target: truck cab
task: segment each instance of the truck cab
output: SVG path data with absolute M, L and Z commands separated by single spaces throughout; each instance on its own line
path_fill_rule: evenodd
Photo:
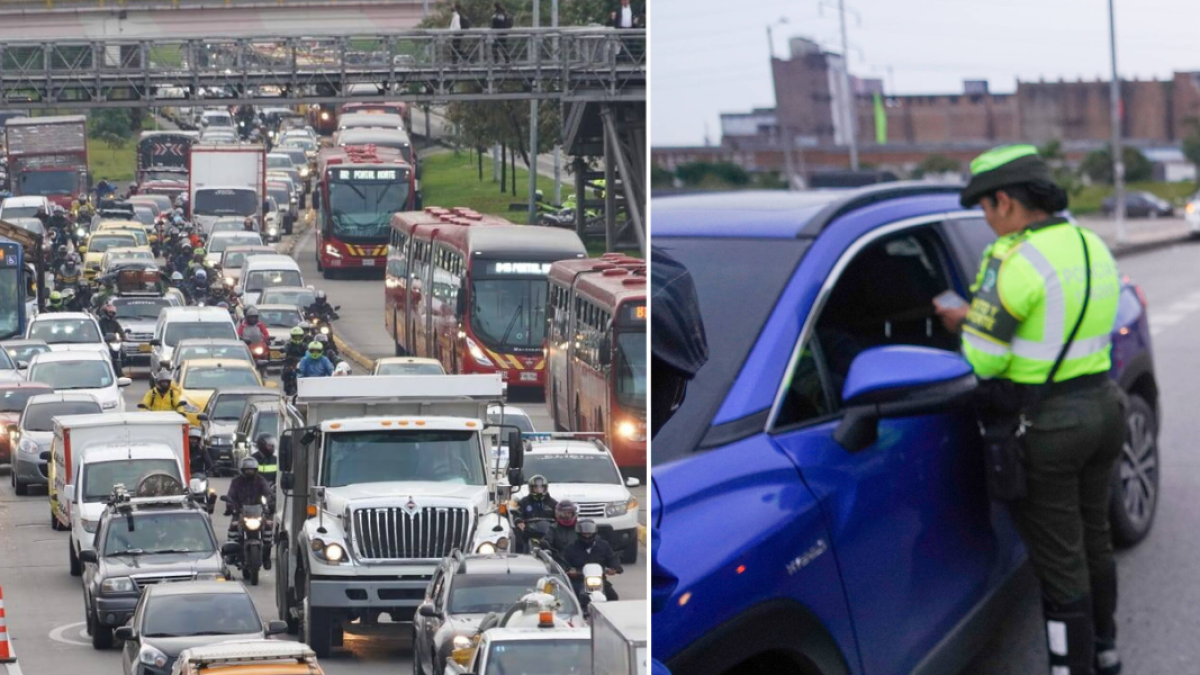
M 369 625 L 386 613 L 395 621 L 410 621 L 439 563 L 455 549 L 477 554 L 508 550 L 512 532 L 500 509 L 509 496 L 487 469 L 488 448 L 497 440 L 498 428 L 484 426 L 487 404 L 502 401 L 507 389 L 499 374 L 473 376 L 372 376 L 300 380 L 296 402 L 308 426 L 283 433 L 279 448 L 281 503 L 276 557 L 277 605 L 281 617 L 302 630 L 303 639 L 323 658 L 341 633 L 341 625 L 357 619 Z M 524 454 L 517 452 L 513 469 L 516 478 Z

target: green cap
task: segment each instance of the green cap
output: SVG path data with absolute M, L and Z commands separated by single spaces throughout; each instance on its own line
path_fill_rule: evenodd
M 970 166 L 972 178 L 961 194 L 960 203 L 967 208 L 975 206 L 981 198 L 1005 186 L 1042 181 L 1053 183 L 1049 168 L 1039 155 L 1036 147 L 1026 144 L 999 146 L 982 154 L 973 160 Z

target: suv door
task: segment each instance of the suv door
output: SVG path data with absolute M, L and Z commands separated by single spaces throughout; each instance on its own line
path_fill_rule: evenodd
M 824 282 L 828 295 L 804 341 L 784 392 L 772 439 L 795 462 L 822 507 L 840 570 L 866 673 L 909 672 L 981 602 L 1013 566 L 1020 544 L 1004 513 L 994 512 L 984 485 L 981 447 L 973 416 L 962 409 L 939 414 L 880 420 L 875 444 L 853 453 L 836 443 L 832 435 L 843 415 L 841 392 L 850 365 L 858 354 L 872 347 L 907 344 L 958 351 L 958 338 L 944 329 L 933 313 L 932 297 L 959 282 L 946 242 L 931 222 L 877 228 L 842 255 L 849 260 L 841 274 Z

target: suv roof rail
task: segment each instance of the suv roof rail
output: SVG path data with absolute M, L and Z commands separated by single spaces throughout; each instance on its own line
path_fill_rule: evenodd
M 538 548 L 533 553 L 535 557 L 543 562 L 551 573 L 555 572 L 565 574 L 565 572 L 556 560 L 544 549 Z
M 896 181 L 847 191 L 846 196 L 832 202 L 823 208 L 805 224 L 798 236 L 800 238 L 816 237 L 833 221 L 851 211 L 880 202 L 911 196 L 959 194 L 965 186 L 960 183 L 935 183 L 920 181 Z

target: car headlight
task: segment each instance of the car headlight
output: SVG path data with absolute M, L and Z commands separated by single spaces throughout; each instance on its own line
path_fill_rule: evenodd
M 248 517 L 243 519 L 243 524 L 248 531 L 255 531 L 259 530 L 262 524 L 262 517 Z
M 94 520 L 81 519 L 81 524 L 84 530 L 88 533 L 94 533 L 98 530 L 99 520 Z
M 484 542 L 477 547 L 476 552 L 478 554 L 492 554 L 496 552 L 496 546 L 489 542 Z
M 39 447 L 37 443 L 27 438 L 23 438 L 19 441 L 18 450 L 20 453 L 33 454 L 37 454 L 39 451 Z
M 226 581 L 225 576 L 219 573 L 200 573 L 195 576 L 195 581 Z
M 114 577 L 103 581 L 101 585 L 101 593 L 129 593 L 134 592 L 135 588 L 131 578 L 127 577 Z
M 470 638 L 463 635 L 455 635 L 452 640 L 452 649 L 466 649 L 473 646 Z
M 143 645 L 139 653 L 138 658 L 140 663 L 160 669 L 165 668 L 168 660 L 167 656 L 161 651 L 154 647 L 149 645 Z
M 627 501 L 621 502 L 613 502 L 606 504 L 605 513 L 606 517 L 611 517 L 622 516 L 638 506 L 638 501 L 634 498 L 630 497 Z
M 479 364 L 488 367 L 494 367 L 493 363 L 471 337 L 464 337 L 464 339 L 470 354 Z
M 227 286 L 231 286 L 231 287 L 235 284 L 235 280 L 233 277 L 227 276 L 225 277 L 224 278 L 224 282 Z
M 108 410 L 115 409 L 118 405 L 118 401 L 107 401 L 102 404 L 103 409 Z
M 305 178 L 309 176 L 310 172 L 310 171 L 308 167 L 304 167 L 300 169 L 300 176 Z
M 269 235 L 274 236 L 276 236 L 278 233 L 277 227 L 271 226 L 268 231 Z
M 332 257 L 340 259 L 342 256 L 340 252 L 334 247 L 330 244 L 327 244 L 325 248 L 326 254 Z

